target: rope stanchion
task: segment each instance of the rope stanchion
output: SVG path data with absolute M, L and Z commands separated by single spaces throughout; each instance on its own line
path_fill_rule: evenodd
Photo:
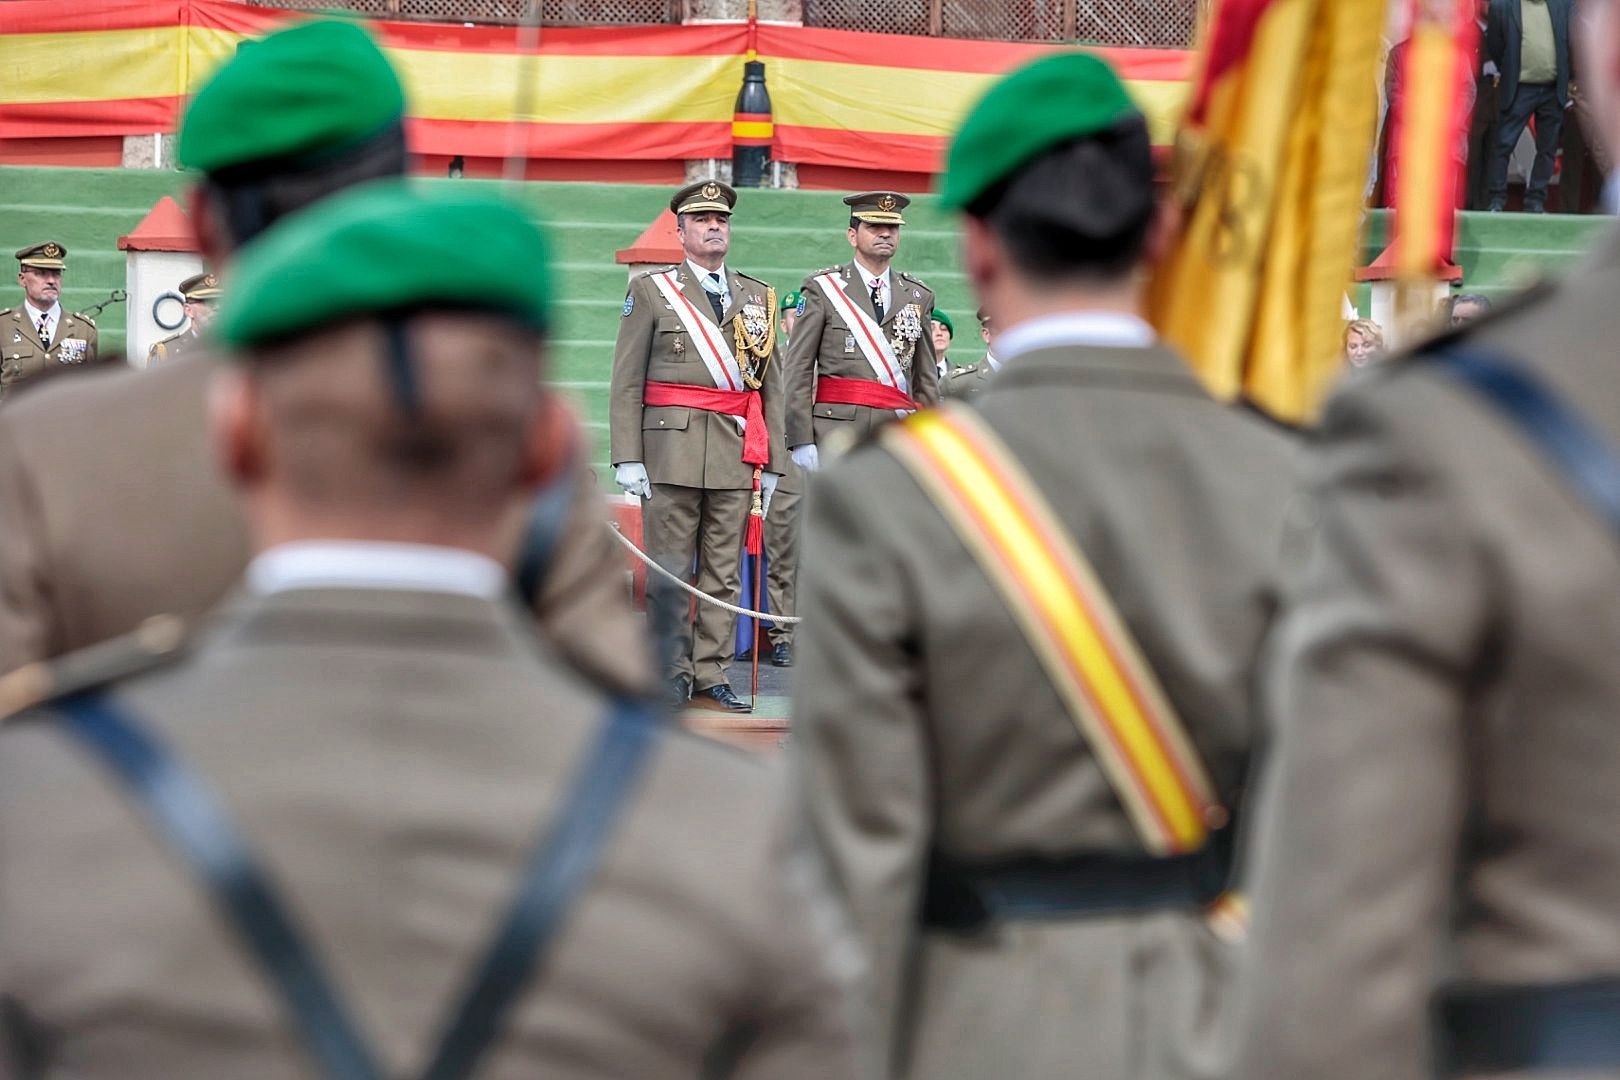
M 775 615 L 746 608 L 724 601 L 702 591 L 659 565 L 623 533 L 617 523 L 609 522 L 609 526 L 614 537 L 645 565 L 698 599 L 740 616 L 767 621 L 780 625 L 795 625 L 802 621 L 801 617 Z

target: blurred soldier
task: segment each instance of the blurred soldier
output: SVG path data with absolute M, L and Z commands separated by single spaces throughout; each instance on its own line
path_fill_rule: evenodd
M 239 513 L 206 454 L 205 396 L 208 362 L 199 349 L 146 372 L 121 371 L 68 380 L 5 410 L 0 423 L 0 525 L 8 539 L 0 548 L 0 671 L 129 632 L 154 613 L 171 612 L 190 618 L 211 609 L 238 577 L 249 553 Z M 192 220 L 205 256 L 217 268 L 236 248 L 279 217 L 361 180 L 404 171 L 403 91 L 385 57 L 363 30 L 346 22 L 310 21 L 255 42 L 224 65 L 193 99 L 180 134 L 180 161 L 203 174 L 191 197 Z M 544 635 L 570 660 L 617 687 L 651 687 L 652 674 L 641 622 L 629 606 L 619 550 L 606 533 L 601 499 L 582 465 L 561 534 L 555 542 L 535 605 Z
M 949 373 L 951 365 L 947 357 L 948 349 L 954 336 L 954 325 L 946 312 L 935 310 L 930 317 L 930 330 L 935 351 L 936 371 L 941 385 Z
M 20 249 L 14 254 L 19 263 L 18 279 L 24 290 L 23 304 L 0 312 L 0 348 L 0 401 L 13 397 L 22 383 L 96 363 L 99 337 L 93 320 L 76 312 L 64 312 L 59 301 L 67 249 L 54 241 Z
M 958 367 L 949 373 L 949 378 L 941 383 L 941 397 L 969 400 L 976 396 L 985 386 L 990 378 L 1001 366 L 991 346 L 991 318 L 982 306 L 976 313 L 981 339 L 987 348 L 983 361 Z
M 766 510 L 786 462 L 780 437 L 781 409 L 775 293 L 771 286 L 725 266 L 736 194 L 728 185 L 710 179 L 684 187 L 670 199 L 686 261 L 633 278 L 624 305 L 611 379 L 611 454 L 620 488 L 642 499 L 647 554 L 682 581 L 694 574 L 697 589 L 734 605 L 741 597 L 740 561 L 754 492 Z M 671 703 L 725 711 L 748 711 L 729 685 L 726 671 L 735 654 L 734 614 L 700 600 L 694 630 L 686 617 L 691 597 L 660 576 L 651 575 L 648 586 L 649 615 L 663 647 L 662 661 Z
M 213 312 L 213 308 L 221 293 L 217 277 L 212 272 L 204 272 L 185 279 L 179 286 L 188 325 L 179 332 L 152 345 L 147 358 L 148 368 L 176 359 L 193 351 Z
M 938 401 L 934 346 L 929 324 L 934 295 L 920 280 L 890 266 L 898 250 L 908 196 L 893 192 L 869 192 L 843 199 L 851 208 L 847 237 L 855 255 L 849 263 L 815 272 L 802 283 L 797 326 L 786 357 L 786 440 L 796 463 L 810 472 L 818 467 L 822 445 L 836 456 L 884 421 Z
M 1620 524 L 1613 492 L 1620 490 L 1620 371 L 1612 361 L 1619 324 L 1620 234 L 1610 229 L 1584 264 L 1558 286 L 1539 288 L 1350 381 L 1330 402 L 1312 444 L 1311 477 L 1319 537 L 1308 577 L 1297 587 L 1264 672 L 1264 717 L 1274 726 L 1260 779 L 1253 833 L 1253 953 L 1239 1075 L 1277 1080 L 1349 1076 L 1404 1080 L 1441 1076 L 1620 1077 L 1620 725 L 1620 671 L 1613 644 L 1620 639 Z M 1620 146 L 1620 7 L 1615 0 L 1583 0 L 1574 27 L 1583 85 L 1610 147 Z
M 733 1076 L 815 1079 L 858 1076 L 851 996 L 861 963 L 807 852 L 793 848 L 772 774 L 741 755 L 671 729 L 644 707 L 612 702 L 541 645 L 507 583 L 511 523 L 567 466 L 537 372 L 551 309 L 547 244 L 517 208 L 465 190 L 428 196 L 394 179 L 348 192 L 275 227 L 242 253 L 217 331 L 243 364 L 217 379 L 211 416 L 217 459 L 243 504 L 254 550 L 241 594 L 186 657 L 163 656 L 161 626 L 58 662 L 53 706 L 11 720 L 0 743 L 0 990 L 10 1007 L 10 1037 L 40 1074 L 82 1077 L 284 1077 L 309 1076 L 299 1048 L 329 1064 L 294 1018 L 312 1016 L 341 1032 L 335 1009 L 280 1010 L 313 995 L 309 980 L 278 1003 L 274 969 L 230 936 L 261 931 L 278 908 L 293 944 L 276 955 L 337 976 L 327 989 L 365 1022 L 351 1041 L 376 1058 L 375 1077 L 415 1074 L 451 1005 L 461 1008 L 497 927 L 518 933 L 496 956 L 537 962 L 539 978 L 516 985 L 506 1008 L 480 1003 L 470 1016 L 489 1025 L 484 1076 L 586 1078 Z M 230 882 L 187 877 L 222 850 L 262 871 L 269 900 L 233 907 Z M 194 767 L 209 790 L 181 809 L 178 835 L 162 801 Z M 131 746 L 161 766 L 158 784 L 95 765 L 130 761 Z M 562 862 L 530 853 L 535 837 L 571 838 Z M 555 939 L 522 930 L 532 918 L 551 918 Z M 254 849 L 232 844 L 233 818 Z
M 1093 55 L 1066 52 L 1036 62 L 997 84 L 969 115 L 951 148 L 941 202 L 963 212 L 965 269 L 995 322 L 1001 370 L 971 408 L 951 403 L 892 425 L 817 480 L 808 515 L 799 683 L 791 748 L 806 812 L 874 960 L 880 1020 L 894 1074 L 922 1079 L 1200 1076 L 1216 1055 L 1226 955 L 1204 922 L 1227 877 L 1226 833 L 1251 750 L 1250 668 L 1276 602 L 1273 576 L 1290 479 L 1287 442 L 1267 425 L 1213 400 L 1142 319 L 1141 272 L 1163 243 L 1147 126 L 1114 73 Z

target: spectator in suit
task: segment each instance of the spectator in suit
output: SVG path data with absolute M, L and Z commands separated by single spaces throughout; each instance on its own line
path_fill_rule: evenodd
M 1497 93 L 1499 126 L 1492 150 L 1488 180 L 1489 211 L 1501 211 L 1506 205 L 1508 159 L 1531 116 L 1535 117 L 1536 157 L 1526 187 L 1524 211 L 1543 213 L 1566 107 L 1570 105 L 1569 23 L 1574 0 L 1490 0 L 1486 29 L 1486 56 L 1500 71 Z

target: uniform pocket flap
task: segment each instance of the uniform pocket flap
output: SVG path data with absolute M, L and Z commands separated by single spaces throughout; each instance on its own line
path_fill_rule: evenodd
M 671 406 L 652 406 L 644 408 L 642 430 L 684 430 L 688 427 L 691 410 L 687 407 Z
M 672 315 L 656 317 L 656 331 L 660 333 L 674 333 L 683 331 L 684 327 L 679 317 Z
M 855 420 L 857 406 L 852 404 L 832 403 L 816 403 L 813 408 L 813 416 L 817 417 L 844 420 Z

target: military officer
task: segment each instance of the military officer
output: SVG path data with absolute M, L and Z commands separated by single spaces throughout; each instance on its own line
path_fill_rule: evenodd
M 1202 1076 L 1220 1057 L 1227 955 L 1204 921 L 1227 876 L 1226 838 L 1252 745 L 1249 699 L 1252 666 L 1277 601 L 1274 574 L 1290 483 L 1289 442 L 1267 425 L 1213 400 L 1143 319 L 1142 273 L 1161 243 L 1148 127 L 1117 77 L 1100 58 L 1078 52 L 1050 55 L 1006 77 L 970 113 L 950 148 L 941 202 L 962 214 L 964 262 L 976 292 L 996 320 L 1001 371 L 971 406 L 950 403 L 887 426 L 816 479 L 806 526 L 798 687 L 790 754 L 808 819 L 873 958 L 883 1043 L 894 1075 L 917 1078 Z
M 1612 644 L 1620 635 L 1620 570 L 1614 509 L 1569 471 L 1577 458 L 1599 486 L 1620 481 L 1620 375 L 1611 360 L 1619 324 L 1620 232 L 1612 226 L 1565 282 L 1536 289 L 1410 354 L 1362 372 L 1330 400 L 1308 456 L 1317 545 L 1306 576 L 1294 587 L 1263 676 L 1263 717 L 1273 729 L 1258 788 L 1252 852 L 1253 922 L 1238 1075 L 1279 1080 L 1340 1075 L 1412 1080 L 1435 1076 L 1620 1077 L 1620 797 L 1619 675 Z M 1620 147 L 1620 5 L 1594 0 L 1570 23 L 1583 87 L 1611 150 Z
M 179 286 L 188 325 L 179 332 L 153 344 L 149 351 L 147 362 L 149 368 L 180 357 L 194 349 L 212 314 L 214 305 L 221 294 L 217 276 L 209 271 L 186 278 Z
M 797 307 L 802 294 L 797 290 L 791 290 L 784 294 L 779 303 L 779 319 L 781 332 L 784 344 L 791 337 L 794 325 L 797 320 L 798 312 Z
M 981 339 L 986 346 L 986 354 L 981 362 L 958 366 L 941 381 L 941 397 L 969 400 L 984 388 L 990 378 L 1001 366 L 992 346 L 990 317 L 982 306 L 976 313 Z
M 18 250 L 15 255 L 19 263 L 18 279 L 24 290 L 23 304 L 0 311 L 0 349 L 0 401 L 14 396 L 24 382 L 94 364 L 98 357 L 98 336 L 94 320 L 75 312 L 65 312 L 60 303 L 61 282 L 66 266 L 67 248 L 57 242 L 46 242 Z
M 248 556 L 244 522 L 207 455 L 205 416 L 209 363 L 201 348 L 142 373 L 123 369 L 59 382 L 0 412 L 0 528 L 0 672 L 130 632 L 152 615 L 170 611 L 191 619 L 213 608 L 238 578 Z M 315 19 L 271 35 L 234 55 L 194 96 L 181 127 L 179 158 L 202 177 L 189 200 L 205 260 L 222 268 L 234 250 L 276 219 L 351 183 L 404 172 L 404 90 L 383 53 L 359 26 Z M 621 551 L 608 534 L 602 501 L 583 463 L 533 599 L 543 635 L 573 663 L 616 688 L 654 690 L 656 682 L 642 622 L 627 600 Z
M 909 198 L 897 192 L 869 192 L 845 197 L 850 213 L 847 239 L 855 253 L 850 262 L 813 273 L 802 285 L 795 336 L 790 343 L 786 363 L 787 442 L 796 463 L 810 472 L 819 466 L 822 447 L 836 456 L 883 421 L 938 401 L 938 380 L 929 321 L 935 297 L 922 280 L 892 267 Z
M 566 469 L 546 428 L 557 416 L 535 376 L 552 314 L 546 241 L 518 208 L 466 189 L 431 194 L 385 179 L 284 219 L 241 254 L 217 336 L 241 364 L 215 381 L 215 457 L 244 506 L 254 552 L 240 596 L 183 657 L 142 664 L 140 650 L 167 647 L 159 627 L 55 669 L 78 680 L 54 706 L 9 722 L 0 738 L 0 994 L 7 1004 L 6 1041 L 29 1048 L 39 1074 L 99 1077 L 307 1076 L 301 1034 L 251 953 L 231 933 L 260 921 L 210 908 L 206 879 L 189 875 L 184 839 L 146 825 L 141 787 L 122 793 L 78 721 L 129 734 L 176 773 L 196 769 L 275 870 L 270 896 L 295 914 L 291 937 L 352 996 L 383 1077 L 415 1071 L 503 921 L 518 882 L 578 882 L 555 939 L 530 947 L 547 962 L 504 1013 L 474 1012 L 493 1027 L 479 1076 L 861 1078 L 856 1030 L 859 955 L 808 853 L 796 845 L 771 771 L 735 752 L 667 727 L 644 707 L 617 706 L 541 645 L 508 585 L 508 521 Z M 533 837 L 599 827 L 563 861 L 526 874 Z M 623 755 L 629 778 L 595 765 L 604 745 Z M 192 827 L 225 820 L 192 802 Z M 328 283 L 312 296 L 304 272 Z
M 954 325 L 948 314 L 937 309 L 930 315 L 930 330 L 935 351 L 936 369 L 941 384 L 948 374 L 951 366 L 947 354 L 954 335 Z
M 684 580 L 694 571 L 697 589 L 732 604 L 741 597 L 740 560 L 755 491 L 766 511 L 786 462 L 780 436 L 782 415 L 775 292 L 768 284 L 726 267 L 736 191 L 715 179 L 682 187 L 670 201 L 686 261 L 633 278 L 625 300 L 612 369 L 610 415 L 611 456 L 620 488 L 641 498 L 647 552 L 668 571 Z M 662 660 L 672 703 L 723 711 L 747 711 L 728 683 L 726 670 L 735 655 L 734 615 L 711 603 L 699 602 L 694 628 L 688 628 L 689 596 L 655 573 L 648 584 L 649 613 L 665 650 Z

